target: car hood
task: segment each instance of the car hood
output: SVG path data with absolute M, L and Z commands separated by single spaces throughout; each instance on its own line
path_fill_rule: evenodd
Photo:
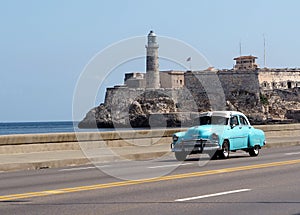
M 206 139 L 210 138 L 210 136 L 214 133 L 219 134 L 223 131 L 225 126 L 221 125 L 203 125 L 199 126 L 195 126 L 188 129 L 185 134 L 183 138 L 186 139 L 194 139 L 201 138 Z

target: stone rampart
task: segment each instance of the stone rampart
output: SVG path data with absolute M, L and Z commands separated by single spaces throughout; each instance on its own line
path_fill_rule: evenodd
M 124 86 L 117 86 L 113 88 L 107 88 L 104 104 L 94 108 L 89 112 L 85 118 L 78 126 L 83 127 L 120 127 L 124 126 L 143 127 L 149 127 L 149 122 L 152 114 L 152 122 L 165 119 L 165 125 L 174 127 L 186 122 L 189 117 L 186 113 L 195 112 L 201 112 L 213 110 L 234 110 L 244 112 L 250 119 L 254 123 L 265 123 L 270 119 L 283 120 L 287 118 L 295 122 L 299 122 L 299 117 L 291 118 L 292 109 L 299 109 L 299 90 L 295 91 L 300 84 L 300 70 L 296 69 L 269 69 L 235 70 L 225 70 L 189 71 L 184 73 L 184 81 L 185 85 L 181 88 L 161 88 L 157 89 L 141 88 L 131 88 Z M 287 92 L 280 92 L 277 90 L 283 90 Z M 289 111 L 288 117 L 286 112 Z
M 292 68 L 278 69 L 273 69 L 265 68 L 259 70 L 258 80 L 259 80 L 261 90 L 266 90 L 287 89 L 291 89 L 296 87 L 300 87 L 300 69 L 298 68 L 290 69 Z

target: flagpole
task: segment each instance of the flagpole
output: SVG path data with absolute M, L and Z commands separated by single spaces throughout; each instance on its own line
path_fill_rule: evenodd
M 189 61 L 189 65 L 190 69 L 189 67 L 190 71 L 192 71 L 192 61 L 191 63 L 192 58 L 190 57 L 189 56 L 186 60 L 188 63 Z
M 265 35 L 263 34 L 264 48 L 264 68 L 266 68 L 266 48 Z

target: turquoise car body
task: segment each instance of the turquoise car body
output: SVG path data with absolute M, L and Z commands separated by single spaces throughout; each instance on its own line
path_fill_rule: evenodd
M 206 153 L 212 156 L 217 156 L 227 158 L 230 151 L 243 150 L 248 152 L 252 156 L 257 156 L 260 148 L 266 144 L 265 135 L 263 131 L 259 129 L 256 129 L 250 125 L 249 121 L 243 113 L 234 111 L 216 111 L 212 112 L 207 112 L 200 114 L 198 125 L 191 127 L 186 131 L 173 134 L 173 141 L 171 144 L 172 151 L 175 152 L 175 157 L 179 160 L 184 160 L 189 154 Z

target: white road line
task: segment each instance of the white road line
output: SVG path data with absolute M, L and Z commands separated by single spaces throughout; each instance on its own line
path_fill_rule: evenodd
M 102 168 L 111 167 L 113 165 L 104 165 L 100 166 L 95 166 L 98 168 Z
M 97 167 L 92 166 L 94 167 L 82 167 L 76 168 L 62 169 L 58 171 L 75 171 L 80 170 L 93 169 Z
M 296 155 L 300 154 L 300 152 L 293 152 L 289 153 L 285 153 L 285 155 Z
M 153 166 L 147 168 L 163 168 L 177 166 L 191 165 L 193 163 L 183 163 L 181 164 L 173 164 L 167 165 L 157 166 Z
M 238 189 L 240 190 L 235 190 L 223 192 L 213 194 L 209 194 L 200 196 L 185 198 L 180 199 L 176 199 L 175 201 L 180 202 L 193 200 L 206 198 L 218 196 L 230 194 L 236 193 L 243 192 L 251 191 L 251 189 Z

